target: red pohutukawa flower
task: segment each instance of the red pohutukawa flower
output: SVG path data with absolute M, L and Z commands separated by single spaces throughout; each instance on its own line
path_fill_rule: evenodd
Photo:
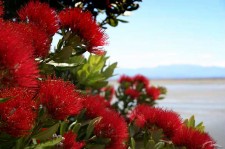
M 135 77 L 134 75 L 133 81 L 134 79 L 134 83 L 141 83 L 145 86 L 143 87 L 148 87 L 149 85 L 149 79 L 142 75 L 136 75 Z
M 111 139 L 109 144 L 107 146 L 106 144 L 106 149 L 125 149 L 126 147 L 125 142 L 127 141 L 128 135 L 127 129 L 127 125 L 125 121 L 116 111 L 110 110 L 104 110 L 99 116 L 103 117 L 102 118 L 100 122 L 95 126 L 94 132 L 98 137 L 109 138 Z
M 158 88 L 154 87 L 147 87 L 146 90 L 147 95 L 154 100 L 157 100 L 159 98 L 160 94 L 160 90 Z
M 191 128 L 188 128 L 184 126 L 178 130 L 172 139 L 172 142 L 177 146 L 182 147 L 182 146 L 187 148 L 188 149 L 215 149 L 215 142 L 207 133 L 201 132 L 198 131 Z
M 145 127 L 151 128 L 152 126 L 156 126 L 159 128 L 163 129 L 163 131 L 166 137 L 171 138 L 175 133 L 182 125 L 181 119 L 180 118 L 178 114 L 172 111 L 162 110 L 164 109 L 158 108 L 154 108 L 147 105 L 138 105 L 132 112 L 130 116 L 130 120 L 135 122 L 135 123 L 137 126 L 142 128 Z
M 85 45 L 88 52 L 96 54 L 99 55 L 101 55 L 105 53 L 104 51 L 99 49 L 100 48 L 106 44 L 106 39 L 107 39 L 106 35 L 103 30 L 99 27 L 93 19 L 91 13 L 87 12 L 82 12 L 82 10 L 78 8 L 75 8 L 71 9 L 67 9 L 60 12 L 59 15 L 61 26 L 64 28 L 71 28 L 73 34 L 77 35 L 80 39 Z
M 78 142 L 76 141 L 77 135 L 71 131 L 68 132 L 63 135 L 64 139 L 65 138 L 63 142 L 63 149 L 82 149 L 84 147 L 85 143 L 83 142 Z
M 89 118 L 101 117 L 102 118 L 99 123 L 95 125 L 94 132 L 96 136 L 110 139 L 110 143 L 106 145 L 106 148 L 109 149 L 125 149 L 126 147 L 125 143 L 128 139 L 128 136 L 127 125 L 124 119 L 116 112 L 108 108 L 103 104 L 102 104 L 100 99 L 87 97 L 84 102 L 84 106 L 86 109 L 87 110 L 86 113 Z
M 33 128 L 37 114 L 37 105 L 34 100 L 32 100 L 33 96 L 32 92 L 26 89 L 17 87 L 19 88 L 15 88 L 5 89 L 0 91 L 0 98 L 9 98 L 8 100 L 2 103 L 0 103 L 0 118 L 1 116 L 0 125 L 0 130 L 5 132 L 13 136 L 18 137 L 25 136 L 31 133 L 31 129 Z
M 125 75 L 123 75 L 119 78 L 118 82 L 121 83 L 126 82 L 133 83 L 133 78 Z
M 51 45 L 49 36 L 45 32 L 41 30 L 36 26 L 32 24 L 20 23 L 10 23 L 11 26 L 15 29 L 19 31 L 21 35 L 23 35 L 26 41 L 30 43 L 33 47 L 34 56 L 37 57 L 46 57 L 48 54 L 50 49 L 50 45 Z
M 29 25 L 29 37 L 27 38 L 30 38 L 33 44 L 35 51 L 34 50 L 34 55 L 38 57 L 45 57 L 49 54 L 51 43 L 50 39 L 46 33 L 38 28 L 37 26 L 33 25 Z
M 26 40 L 24 38 L 20 33 L 20 32 L 14 29 L 13 26 L 3 23 L 5 24 L 1 24 L 0 31 L 0 36 L 3 38 L 0 38 L 0 84 L 6 87 L 9 86 L 17 86 L 28 87 L 32 88 L 37 87 L 38 70 L 37 65 L 33 57 L 32 58 L 33 52 L 32 54 L 33 50 L 32 45 Z
M 79 93 L 75 92 L 75 88 L 73 84 L 69 82 L 66 82 L 62 80 L 50 80 L 50 79 L 40 83 L 40 90 L 39 92 L 40 102 L 47 110 L 50 115 L 55 119 L 59 120 L 63 120 L 67 118 L 69 116 L 77 115 L 80 111 L 82 107 L 81 100 L 82 102 L 82 98 L 80 94 L 79 96 Z
M 92 94 L 91 96 L 87 96 L 83 102 L 84 109 L 85 108 L 87 109 L 86 114 L 89 118 L 97 117 L 95 116 L 97 115 L 101 115 L 99 114 L 103 112 L 101 111 L 103 111 L 108 107 L 111 105 L 102 97 L 97 95 L 93 96 Z
M 48 4 L 37 2 L 39 1 L 30 1 L 29 3 L 20 10 L 19 10 L 18 14 L 21 20 L 26 21 L 29 23 L 35 24 L 41 30 L 43 30 L 48 33 L 49 36 L 51 36 L 55 34 L 58 31 L 59 27 L 59 23 L 57 15 L 54 9 L 50 8 Z
M 134 99 L 138 98 L 140 94 L 137 90 L 129 88 L 125 90 L 125 95 L 129 96 L 133 99 Z

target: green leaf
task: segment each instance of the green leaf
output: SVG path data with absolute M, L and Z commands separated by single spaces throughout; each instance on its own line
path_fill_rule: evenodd
M 53 58 L 54 61 L 59 63 L 64 62 L 69 59 L 70 56 L 72 55 L 73 49 L 71 46 L 66 46 L 68 47 L 64 47 L 62 50 L 55 54 L 55 56 Z
M 11 98 L 0 98 L 0 103 L 3 103 L 9 100 Z
M 135 3 L 134 3 L 132 4 L 131 4 L 129 8 L 126 9 L 129 11 L 133 11 L 139 8 L 139 4 Z
M 184 123 L 187 127 L 192 128 L 198 131 L 203 132 L 205 131 L 205 125 L 204 127 L 203 122 L 201 122 L 196 126 L 195 122 L 195 118 L 193 114 L 189 119 L 185 119 Z
M 203 122 L 201 122 L 195 127 L 198 131 L 203 132 L 205 131 L 205 125 L 204 127 Z
M 92 140 L 90 141 L 94 143 L 92 144 L 105 144 L 105 145 L 111 142 L 111 139 L 109 138 L 103 138 L 94 136 L 89 140 Z
M 105 81 L 106 79 L 102 73 L 102 71 L 105 66 L 106 61 L 108 58 L 109 57 L 94 55 L 90 55 L 86 63 L 78 70 L 76 74 L 77 74 L 77 79 L 81 85 L 88 87 L 95 88 L 95 89 L 97 88 L 98 90 L 98 87 L 95 86 L 99 86 L 99 84 L 107 85 L 105 84 L 109 83 Z
M 106 71 L 103 71 L 103 74 L 105 78 L 109 78 L 112 77 L 114 71 L 117 66 L 117 62 L 115 63 L 114 63 L 109 66 L 104 70 Z
M 120 19 L 116 19 L 120 22 L 125 23 L 130 23 L 128 21 Z
M 146 145 L 145 149 L 155 149 L 155 141 L 153 140 L 149 140 Z
M 13 140 L 9 140 L 5 141 L 1 141 L 0 145 L 0 149 L 12 149 L 14 147 L 15 149 L 15 142 L 17 141 Z
M 85 58 L 82 56 L 71 56 L 66 62 L 66 63 L 71 64 L 75 64 L 79 65 L 84 63 L 85 62 Z
M 59 123 L 56 123 L 56 124 L 46 130 L 39 133 L 32 137 L 38 140 L 42 140 L 41 141 L 51 138 L 53 135 L 54 134 L 55 134 L 59 127 Z
M 12 149 L 16 145 L 18 140 L 21 140 L 17 138 L 15 138 L 13 137 L 8 134 L 1 131 L 0 136 L 0 143 L 1 141 L 0 145 L 0 149 Z
M 99 117 L 92 119 L 89 123 L 88 127 L 87 127 L 85 139 L 88 139 L 91 135 L 94 129 L 95 125 L 101 121 L 102 117 Z
M 77 134 L 80 129 L 82 125 L 81 123 L 77 123 L 77 124 L 73 126 L 72 131 Z
M 106 62 L 109 57 L 106 57 L 104 54 L 103 56 L 95 55 L 90 54 L 90 55 L 87 61 L 83 61 L 84 64 L 79 66 L 79 70 L 78 68 L 77 71 L 73 71 L 73 74 L 76 78 L 78 82 L 78 86 L 83 88 L 87 88 L 88 87 L 94 89 L 99 89 L 107 85 L 108 83 L 107 78 L 111 77 L 113 74 L 113 72 L 117 65 L 117 63 L 114 63 L 108 67 L 106 67 Z
M 96 82 L 91 85 L 93 87 L 97 89 L 99 89 L 107 85 L 108 83 L 108 81 L 98 81 L 100 82 Z
M 194 129 L 195 125 L 195 118 L 193 114 L 189 120 L 188 127 L 193 127 Z
M 165 145 L 165 143 L 163 142 L 159 142 L 155 145 L 155 149 L 162 149 Z
M 82 109 L 80 113 L 78 113 L 80 114 L 76 116 L 77 121 L 81 121 L 85 115 L 86 111 L 86 109 Z
M 53 74 L 54 72 L 54 66 L 50 64 L 42 63 L 39 65 L 40 73 L 45 74 Z
M 163 130 L 161 129 L 157 129 L 159 130 L 155 130 L 151 131 L 152 139 L 156 142 L 158 142 L 163 136 Z
M 69 125 L 68 131 L 69 129 L 70 131 L 73 127 L 73 126 L 77 124 L 77 121 L 74 122 Z
M 90 55 L 89 59 L 88 60 L 88 64 L 90 67 L 88 68 L 91 68 L 92 72 L 100 72 L 104 66 L 106 61 L 108 58 L 108 57 L 101 56 L 97 55 Z
M 68 126 L 68 122 L 64 121 L 60 123 L 60 135 L 63 135 L 65 133 Z
M 68 39 L 72 34 L 71 30 L 70 32 L 69 30 L 63 37 L 64 42 L 65 40 L 69 40 Z
M 58 144 L 63 140 L 62 137 L 58 137 L 60 138 L 56 138 L 52 140 L 50 140 L 46 142 L 35 145 L 28 147 L 24 148 L 27 149 L 49 149 L 54 147 L 56 147 L 54 146 Z
M 61 39 L 58 41 L 57 48 L 58 52 L 60 50 L 62 46 L 64 41 Z
M 131 137 L 131 149 L 135 149 L 136 148 L 136 144 L 134 139 L 135 138 Z
M 131 137 L 133 137 L 135 133 L 134 126 L 134 125 L 129 124 L 129 133 Z
M 118 20 L 115 18 L 109 18 L 108 17 L 107 22 L 110 26 L 115 27 L 118 25 Z
M 105 78 L 101 75 L 103 74 L 96 73 L 94 74 L 90 74 L 88 78 L 88 80 L 90 81 L 86 82 L 89 86 L 93 86 L 93 84 L 98 83 L 99 83 L 105 80 Z
M 82 45 L 82 42 L 79 36 L 76 35 L 78 34 L 71 34 L 67 40 L 66 41 L 66 45 L 64 46 L 70 46 L 74 48 L 78 48 L 77 47 Z
M 136 126 L 132 124 L 129 124 L 129 133 L 132 138 L 138 131 L 139 133 L 140 128 L 139 128 Z

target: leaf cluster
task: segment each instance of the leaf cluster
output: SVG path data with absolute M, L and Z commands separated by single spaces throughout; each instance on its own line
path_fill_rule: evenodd
M 65 0 L 39 0 L 42 2 L 48 3 L 51 7 L 55 8 L 58 11 L 62 10 L 62 9 L 70 7 L 71 8 L 75 7 L 79 7 L 85 11 L 90 11 L 94 17 L 96 19 L 104 14 L 105 18 L 103 19 L 104 20 L 99 22 L 102 27 L 106 25 L 107 24 L 114 27 L 118 25 L 118 22 L 125 23 L 127 23 L 127 21 L 118 18 L 118 17 L 123 15 L 127 11 L 133 11 L 138 9 L 139 7 L 139 2 L 143 1 L 141 0 L 100 0 L 102 1 L 96 0 L 75 0 L 71 1 Z M 4 2 L 5 12 L 6 12 L 4 17 L 5 19 L 9 19 L 18 18 L 17 13 L 18 9 L 27 4 L 29 0 L 19 0 L 21 1 L 15 0 L 3 0 Z

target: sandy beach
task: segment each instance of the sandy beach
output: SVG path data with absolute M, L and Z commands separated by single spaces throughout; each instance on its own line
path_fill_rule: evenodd
M 193 115 L 195 115 L 196 121 L 199 122 L 203 121 L 206 127 L 206 131 L 212 136 L 214 140 L 216 140 L 217 144 L 225 148 L 225 79 L 188 79 L 186 80 L 151 80 L 151 84 L 154 85 L 165 86 L 168 91 L 166 98 L 163 100 L 159 101 L 157 106 L 162 107 L 173 110 L 181 114 L 181 117 L 184 119 L 188 118 Z M 111 81 L 112 84 L 117 85 L 116 81 Z

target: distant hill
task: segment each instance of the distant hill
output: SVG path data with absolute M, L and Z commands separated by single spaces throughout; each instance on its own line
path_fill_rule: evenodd
M 153 68 L 145 68 L 131 69 L 117 68 L 115 71 L 116 76 L 112 79 L 115 79 L 119 77 L 119 75 L 124 74 L 131 76 L 138 74 L 142 74 L 152 79 L 180 79 L 191 78 L 189 79 L 196 78 L 225 78 L 225 68 L 223 67 L 206 67 L 194 65 L 170 65 L 166 66 L 161 66 Z

